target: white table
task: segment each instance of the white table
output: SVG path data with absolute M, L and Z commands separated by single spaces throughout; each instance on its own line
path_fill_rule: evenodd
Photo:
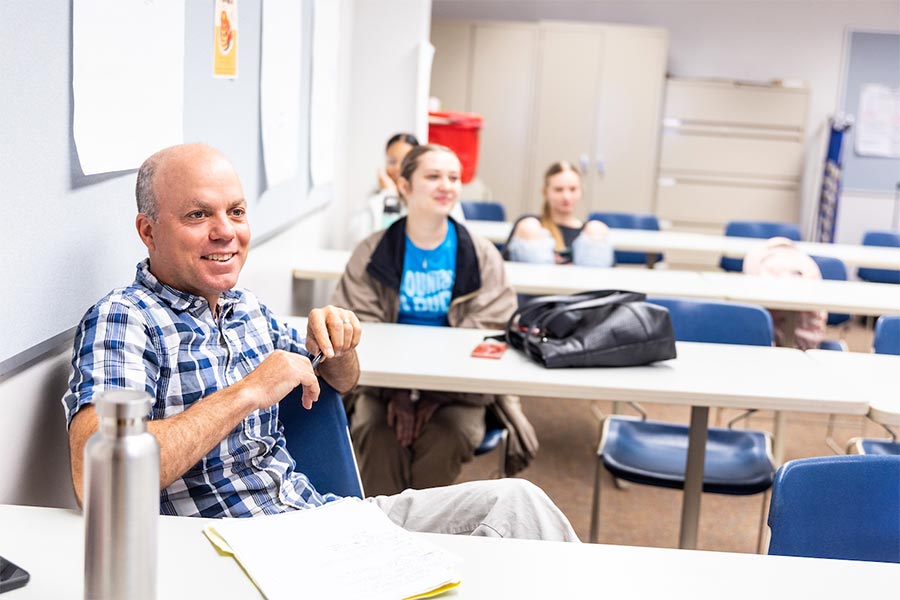
M 815 361 L 834 372 L 842 378 L 852 382 L 857 394 L 864 397 L 869 404 L 869 417 L 876 422 L 886 425 L 900 426 L 900 356 L 881 354 L 853 352 L 842 352 L 819 350 L 810 350 L 805 353 Z
M 472 358 L 469 353 L 488 332 L 482 330 L 365 323 L 358 351 L 361 369 L 360 384 L 394 388 L 407 388 L 593 400 L 653 402 L 691 406 L 691 423 L 680 541 L 681 548 L 696 548 L 696 544 L 709 407 L 751 408 L 789 411 L 865 415 L 869 404 L 853 392 L 852 382 L 845 381 L 795 349 L 677 342 L 678 359 L 646 366 L 622 368 L 545 369 L 510 348 L 500 360 Z M 305 331 L 305 319 L 291 318 L 288 322 Z
M 687 232 L 635 230 L 612 228 L 608 237 L 616 250 L 646 252 L 691 251 L 716 258 L 723 256 L 742 259 L 749 251 L 763 243 L 762 239 L 714 235 Z M 809 255 L 832 257 L 842 260 L 848 269 L 863 267 L 900 269 L 900 249 L 849 244 L 832 244 L 808 242 L 797 242 L 797 248 Z M 495 243 L 504 243 L 508 238 L 512 223 L 505 222 L 466 220 L 465 226 L 473 232 Z
M 642 292 L 652 296 L 730 300 L 754 303 L 768 308 L 798 310 L 819 310 L 867 315 L 900 314 L 900 286 L 854 281 L 818 281 L 747 276 L 743 274 L 663 270 L 579 267 L 574 265 L 546 265 L 506 262 L 505 269 L 511 285 L 519 293 L 538 294 L 571 293 L 594 289 L 620 289 Z M 339 279 L 350 256 L 350 251 L 332 250 L 317 250 L 292 259 L 294 277 L 300 279 Z
M 699 274 L 704 281 L 704 293 L 727 300 L 757 304 L 770 309 L 797 310 L 824 310 L 829 312 L 868 315 L 900 314 L 900 285 L 894 285 L 855 281 L 814 280 L 794 278 L 778 278 L 719 272 L 703 272 Z
M 432 534 L 415 534 L 461 557 L 457 568 L 463 584 L 441 598 L 546 598 L 620 596 L 632 598 L 711 599 L 729 598 L 755 600 L 768 597 L 811 597 L 820 598 L 881 597 L 899 581 L 900 566 L 894 564 L 618 546 L 478 538 Z M 60 509 L 0 505 L 0 554 L 29 571 L 32 579 L 25 587 L 8 593 L 9 600 L 79 599 L 83 597 L 83 519 L 78 512 Z M 159 535 L 159 599 L 206 598 L 221 600 L 261 597 L 233 559 L 216 553 L 201 531 L 207 519 L 161 516 Z M 297 552 L 297 572 L 284 575 L 302 581 L 303 557 L 301 540 L 272 540 L 272 552 Z

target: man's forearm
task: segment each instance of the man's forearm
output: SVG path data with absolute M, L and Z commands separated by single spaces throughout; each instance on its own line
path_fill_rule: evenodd
M 326 361 L 321 364 L 318 370 L 322 377 L 336 390 L 342 394 L 348 392 L 354 388 L 359 378 L 359 365 L 356 351 L 355 349 L 350 352 L 343 355 Z
M 255 407 L 248 399 L 241 386 L 235 385 L 211 394 L 192 406 L 186 411 L 168 418 L 148 422 L 148 430 L 156 436 L 160 446 L 160 490 L 168 487 L 198 462 L 224 439 Z
M 160 448 L 160 490 L 168 487 L 199 461 L 256 407 L 242 386 L 232 386 L 208 396 L 192 406 L 185 412 L 164 419 L 148 421 L 148 430 L 157 438 Z M 83 485 L 83 453 L 86 442 L 98 428 L 98 422 L 93 404 L 82 408 L 72 421 L 69 433 L 73 482 L 77 499 L 81 504 Z

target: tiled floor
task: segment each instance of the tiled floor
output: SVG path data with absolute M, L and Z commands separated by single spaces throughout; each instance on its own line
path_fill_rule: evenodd
M 541 448 L 537 459 L 519 475 L 541 486 L 567 515 L 581 538 L 587 541 L 590 523 L 590 512 L 599 427 L 589 403 L 557 399 L 523 399 L 524 408 L 539 436 Z M 626 489 L 617 489 L 608 473 L 604 472 L 600 541 L 606 543 L 667 547 L 677 547 L 682 492 L 632 484 Z M 744 552 L 755 552 L 763 495 L 744 497 L 703 494 L 698 545 L 701 549 Z M 825 443 L 827 415 L 788 413 L 786 459 L 829 454 L 833 453 Z M 851 437 L 864 434 L 882 438 L 884 430 L 863 418 L 841 417 L 836 420 L 835 437 L 842 446 Z M 465 466 L 460 481 L 489 477 L 497 459 L 491 454 L 479 458 Z M 867 351 L 871 344 L 871 330 L 855 323 L 843 336 L 851 350 Z M 651 418 L 688 422 L 689 408 L 645 404 Z M 772 413 L 759 413 L 751 419 L 750 427 L 772 431 Z M 724 424 L 736 411 L 725 411 L 723 416 L 716 409 L 710 411 L 712 425 L 719 416 Z M 599 409 L 610 412 L 612 403 L 600 402 Z M 840 333 L 833 329 L 828 336 L 836 339 Z

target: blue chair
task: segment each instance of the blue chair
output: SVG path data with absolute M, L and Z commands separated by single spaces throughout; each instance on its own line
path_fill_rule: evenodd
M 848 278 L 846 267 L 842 260 L 832 257 L 810 256 L 819 268 L 823 279 L 828 280 L 833 280 L 846 281 Z M 837 326 L 849 321 L 851 315 L 840 313 L 828 313 L 827 325 L 832 326 Z
M 643 214 L 608 212 L 595 212 L 588 215 L 588 220 L 599 220 L 611 228 L 660 231 L 660 227 L 657 217 L 652 214 Z M 663 254 L 651 254 L 639 252 L 621 251 L 614 251 L 615 264 L 643 264 L 652 265 L 663 260 Z
M 508 431 L 505 427 L 499 426 L 490 426 L 486 431 L 485 435 L 480 445 L 474 452 L 474 456 L 479 456 L 489 453 L 495 449 L 499 449 L 498 456 L 498 465 L 497 474 L 498 478 L 506 478 L 506 459 L 508 439 Z
M 301 404 L 302 388 L 296 388 L 279 403 L 278 417 L 284 429 L 288 451 L 295 460 L 297 470 L 306 474 L 317 490 L 323 493 L 329 492 L 342 496 L 365 497 L 350 438 L 345 411 L 341 397 L 327 382 L 320 378 L 320 397 L 310 410 L 304 409 Z
M 900 456 L 871 456 L 844 455 L 800 459 L 787 462 L 778 470 L 773 488 L 768 523 L 771 530 L 770 554 L 775 555 L 889 562 L 900 563 Z
M 688 425 L 646 420 L 645 415 L 641 418 L 612 415 L 604 420 L 597 454 L 590 538 L 593 543 L 599 539 L 600 485 L 603 467 L 618 479 L 661 487 L 683 489 L 689 434 Z M 770 435 L 764 432 L 732 429 L 728 428 L 709 428 L 705 457 L 703 488 L 705 492 L 739 495 L 755 494 L 769 489 L 775 473 Z M 676 340 L 772 346 L 774 337 L 770 313 L 759 306 L 726 302 L 658 298 L 647 300 L 669 309 Z
M 764 239 L 775 237 L 784 237 L 796 241 L 801 241 L 800 229 L 795 225 L 788 223 L 753 221 L 732 221 L 726 224 L 724 235 L 734 237 L 742 237 Z M 743 259 L 722 257 L 720 261 L 720 268 L 726 271 L 737 272 L 743 272 Z
M 881 317 L 876 321 L 873 345 L 875 353 L 882 354 L 900 355 L 900 316 L 895 315 Z M 890 436 L 890 439 L 868 438 L 852 438 L 847 445 L 856 449 L 857 453 L 862 454 L 889 455 L 900 455 L 900 443 L 895 432 L 887 426 L 882 424 L 882 426 Z
M 900 270 L 879 269 L 869 268 L 859 268 L 857 274 L 860 279 L 871 282 L 900 284 Z M 900 247 L 900 233 L 891 231 L 873 231 L 865 233 L 862 241 L 863 245 L 871 246 L 890 247 Z
M 900 355 L 900 315 L 880 316 L 876 322 L 873 345 L 875 353 L 883 354 Z
M 504 205 L 496 202 L 476 201 L 461 201 L 462 210 L 466 220 L 506 221 Z

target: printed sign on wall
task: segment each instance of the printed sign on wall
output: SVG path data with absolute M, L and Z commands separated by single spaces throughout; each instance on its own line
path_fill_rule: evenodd
M 215 4 L 214 29 L 214 76 L 218 77 L 237 78 L 237 55 L 238 29 L 237 0 L 216 0 Z

